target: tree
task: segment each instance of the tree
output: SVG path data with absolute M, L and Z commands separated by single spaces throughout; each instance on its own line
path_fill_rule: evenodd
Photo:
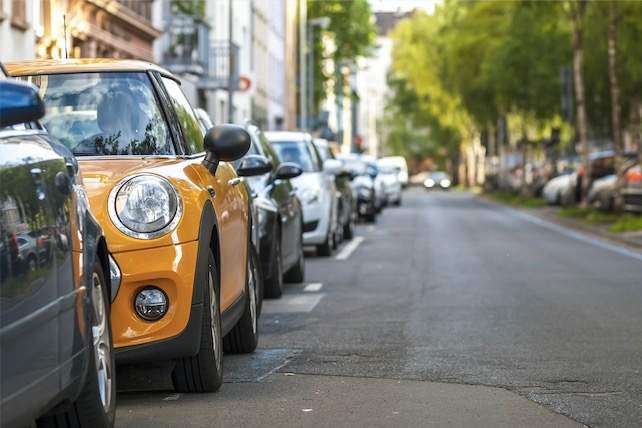
M 326 94 L 325 90 L 327 81 L 336 76 L 327 76 L 323 69 L 323 61 L 331 58 L 336 65 L 343 64 L 351 64 L 359 57 L 368 55 L 370 49 L 374 44 L 376 36 L 376 30 L 370 5 L 367 0 L 307 0 L 307 15 L 308 21 L 317 18 L 326 17 L 330 19 L 329 26 L 322 30 L 316 29 L 313 33 L 313 39 L 314 59 L 313 70 L 315 77 L 314 99 L 316 104 L 313 108 L 318 113 L 318 105 L 324 99 Z M 328 53 L 322 44 L 322 34 L 328 34 L 332 36 L 336 47 L 333 52 Z

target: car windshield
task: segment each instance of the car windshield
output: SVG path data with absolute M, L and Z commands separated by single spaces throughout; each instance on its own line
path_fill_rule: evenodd
M 273 145 L 275 148 L 281 161 L 294 163 L 301 167 L 304 172 L 318 172 L 319 168 L 314 159 L 309 147 L 305 141 L 272 141 Z
M 167 126 L 154 95 L 149 78 L 145 73 L 111 72 L 113 73 L 84 73 L 41 75 L 22 78 L 37 85 L 46 106 L 46 116 L 41 120 L 53 139 L 63 144 L 78 156 L 131 155 L 165 155 L 174 154 L 174 149 Z

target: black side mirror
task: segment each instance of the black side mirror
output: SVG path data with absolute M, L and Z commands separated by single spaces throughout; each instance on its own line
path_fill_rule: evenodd
M 243 127 L 235 125 L 227 124 L 225 125 L 218 125 L 214 126 L 208 130 L 204 138 L 204 147 L 206 151 L 206 155 L 204 161 L 205 166 L 213 173 L 215 173 L 219 161 L 231 162 L 240 159 L 246 154 L 250 147 L 251 141 L 251 137 Z
M 272 164 L 266 157 L 259 155 L 248 155 L 243 158 L 238 167 L 237 172 L 238 176 L 244 177 L 253 176 L 257 176 L 265 174 L 272 171 Z
M 276 179 L 291 179 L 297 177 L 303 173 L 303 171 L 301 167 L 293 163 L 285 162 L 280 164 L 276 171 L 275 176 Z
M 11 80 L 2 80 L 0 83 L 0 127 L 35 121 L 44 116 L 45 111 L 44 104 L 38 94 L 37 88 L 29 83 Z

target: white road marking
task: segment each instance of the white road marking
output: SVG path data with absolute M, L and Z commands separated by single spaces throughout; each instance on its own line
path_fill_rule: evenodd
M 335 257 L 336 260 L 347 260 L 350 256 L 358 247 L 364 240 L 364 237 L 360 236 L 357 236 L 345 245 L 341 250 Z
M 306 292 L 318 292 L 322 289 L 323 285 L 322 283 L 310 283 L 304 287 L 303 291 Z
M 316 294 L 284 295 L 280 300 L 268 300 L 264 301 L 263 306 L 262 313 L 274 314 L 285 313 L 306 313 L 312 311 L 325 295 L 324 293 L 320 293 Z
M 173 394 L 168 396 L 164 398 L 163 397 L 163 401 L 175 401 L 179 399 L 181 394 Z
M 642 261 L 642 253 L 630 250 L 622 246 L 612 244 L 604 240 L 590 237 L 584 234 L 550 222 L 537 217 L 514 209 L 509 209 L 517 215 L 530 222 L 546 228 L 582 242 L 626 256 Z

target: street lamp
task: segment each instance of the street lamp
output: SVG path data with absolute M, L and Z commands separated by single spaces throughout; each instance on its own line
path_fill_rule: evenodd
M 325 17 L 320 17 L 309 20 L 307 33 L 308 37 L 307 43 L 309 52 L 308 56 L 309 60 L 308 71 L 308 83 L 307 87 L 308 97 L 308 101 L 310 109 L 310 115 L 306 115 L 306 122 L 301 123 L 311 130 L 313 123 L 313 114 L 315 103 L 315 86 L 314 81 L 315 81 L 314 58 L 314 28 L 318 27 L 323 30 L 328 28 L 331 22 L 331 18 L 323 16 Z

